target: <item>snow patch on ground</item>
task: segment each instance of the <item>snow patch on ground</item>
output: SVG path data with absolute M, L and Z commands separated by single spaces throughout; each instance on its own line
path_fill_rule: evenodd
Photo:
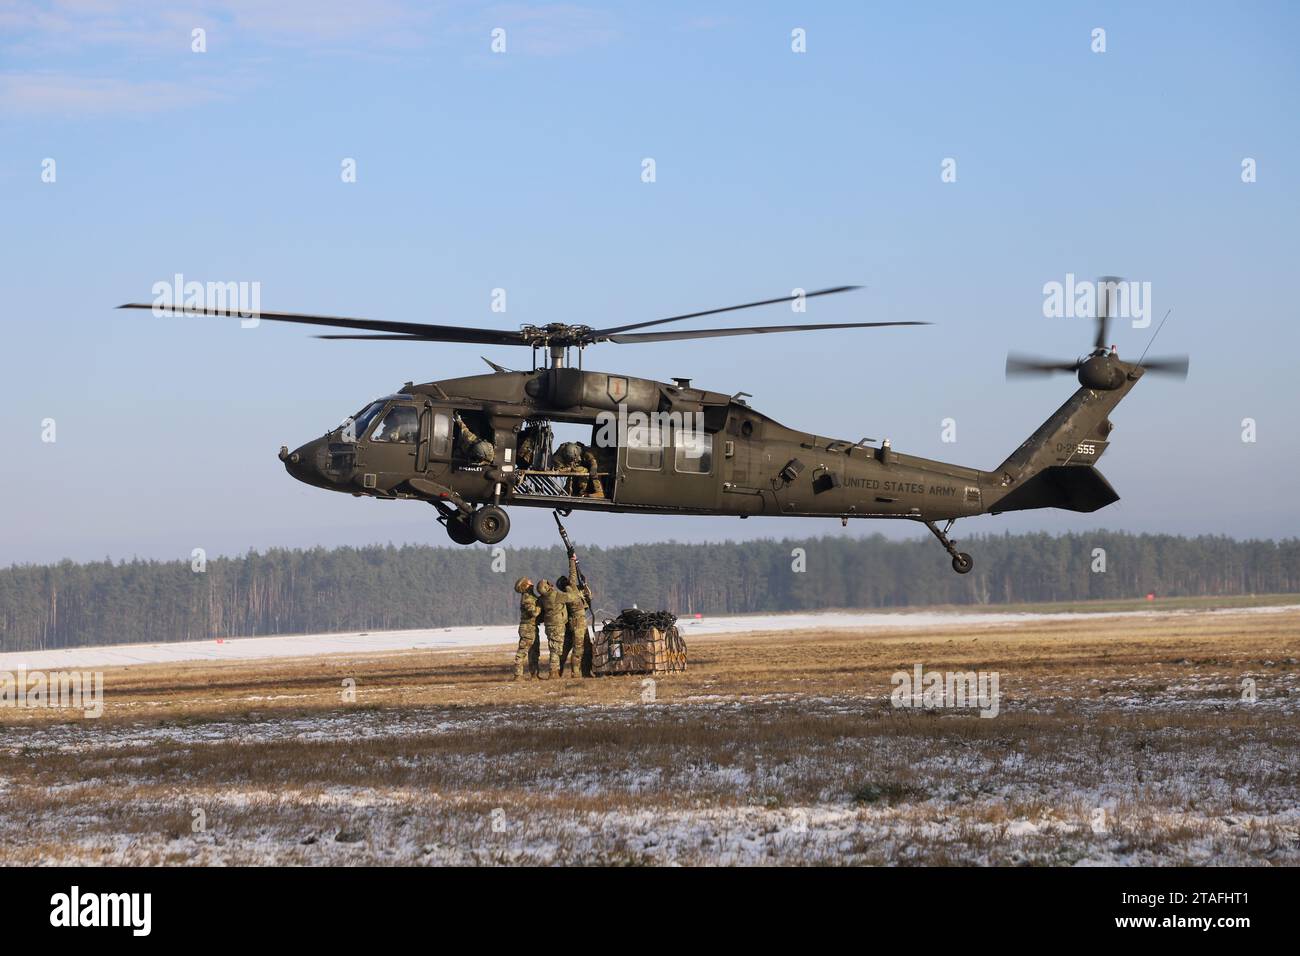
M 1291 742 L 1268 735 L 1244 740 L 1232 726 L 1110 723 L 1105 750 L 1072 745 L 1114 712 L 1114 701 L 1071 701 L 1067 737 L 981 741 L 961 733 L 962 715 L 938 715 L 935 733 L 817 737 L 781 757 L 742 731 L 723 749 L 685 743 L 671 752 L 652 748 L 657 734 L 723 720 L 741 698 L 711 694 L 690 703 L 640 708 L 646 752 L 601 749 L 602 727 L 628 721 L 628 707 L 589 705 L 351 711 L 305 718 L 287 715 L 160 726 L 82 722 L 33 726 L 8 736 L 0 752 L 11 772 L 0 774 L 0 861 L 38 845 L 45 863 L 351 864 L 618 863 L 678 864 L 917 863 L 1103 865 L 1300 863 L 1300 756 Z M 285 785 L 215 774 L 203 767 L 242 768 L 244 747 L 261 756 L 295 742 L 339 744 L 368 768 L 356 783 L 331 779 L 332 751 L 306 752 Z M 883 720 L 876 697 L 743 695 L 756 721 L 781 724 L 861 713 L 865 730 Z M 554 722 L 593 742 L 582 752 L 535 756 L 528 749 L 528 728 Z M 32 780 L 48 758 L 78 760 L 80 778 Z M 501 730 L 519 735 L 519 749 L 500 752 L 500 737 L 477 751 L 463 744 Z M 1143 710 L 1176 708 L 1163 688 L 1132 703 Z M 204 808 L 208 831 L 191 832 L 192 808 Z M 1037 706 L 1013 700 L 1006 714 Z M 1294 683 L 1282 697 L 1294 709 Z M 1219 704 L 1233 706 L 1230 689 Z M 1183 714 L 1200 708 L 1184 700 Z
M 325 634 L 235 638 L 207 641 L 114 645 L 53 650 L 0 653 L 0 670 L 59 670 L 173 662 L 270 659 L 330 655 L 356 656 L 385 651 L 414 650 L 449 651 L 517 643 L 516 625 L 499 625 Z M 768 631 L 853 630 L 928 630 L 957 626 L 972 630 L 1092 618 L 1148 618 L 1174 615 L 1270 614 L 1297 610 L 1295 605 L 1212 610 L 1109 612 L 891 612 L 829 612 L 684 618 L 678 622 L 684 636 L 753 633 Z

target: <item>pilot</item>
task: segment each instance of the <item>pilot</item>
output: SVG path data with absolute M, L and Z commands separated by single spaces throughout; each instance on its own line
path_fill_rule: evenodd
M 494 459 L 494 446 L 492 442 L 481 438 L 470 429 L 458 412 L 454 412 L 453 418 L 457 428 L 457 445 L 459 453 L 472 464 L 491 464 Z
M 418 440 L 419 427 L 417 421 L 409 416 L 404 416 L 399 419 L 394 437 L 394 441 L 406 443 L 414 443 Z

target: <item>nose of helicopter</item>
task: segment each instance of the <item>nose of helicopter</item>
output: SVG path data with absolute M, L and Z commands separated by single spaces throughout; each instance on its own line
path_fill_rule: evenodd
M 286 446 L 281 446 L 278 456 L 291 476 L 300 481 L 317 487 L 330 488 L 334 485 L 326 473 L 326 461 L 328 454 L 327 442 L 324 438 L 311 441 L 290 452 Z

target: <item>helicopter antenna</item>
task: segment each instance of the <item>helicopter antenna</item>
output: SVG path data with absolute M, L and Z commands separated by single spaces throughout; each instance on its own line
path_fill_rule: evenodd
M 1172 312 L 1172 308 L 1170 308 L 1162 319 L 1143 351 L 1137 363 L 1140 366 L 1147 353 Z

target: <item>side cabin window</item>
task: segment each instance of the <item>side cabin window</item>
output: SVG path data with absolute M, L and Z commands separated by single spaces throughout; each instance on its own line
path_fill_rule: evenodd
M 626 464 L 629 469 L 661 471 L 663 459 L 663 439 L 666 433 L 661 429 L 646 425 L 629 426 L 627 433 L 627 445 Z
M 442 458 L 450 458 L 452 441 L 452 420 L 448 414 L 442 411 L 434 413 L 430 441 L 430 454 L 435 457 Z
M 679 429 L 675 430 L 675 468 L 677 472 L 689 474 L 710 474 L 712 469 L 713 447 L 713 435 L 699 429 Z

